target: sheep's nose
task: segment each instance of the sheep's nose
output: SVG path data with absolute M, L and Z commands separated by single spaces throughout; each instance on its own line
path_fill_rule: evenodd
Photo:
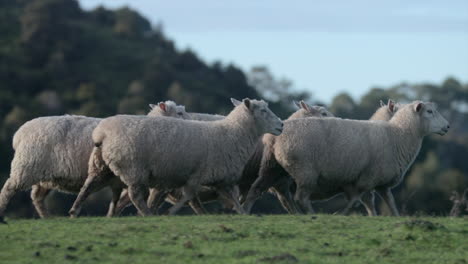
M 281 123 L 281 127 L 283 128 L 284 127 L 284 123 Z
M 451 128 L 450 127 L 450 125 L 447 125 L 447 129 Z

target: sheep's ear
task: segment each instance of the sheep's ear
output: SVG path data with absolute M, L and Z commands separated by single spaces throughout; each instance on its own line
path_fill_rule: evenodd
M 416 112 L 420 112 L 423 107 L 424 104 L 421 102 L 417 103 L 415 106 L 415 110 Z
M 305 110 L 310 111 L 310 109 L 309 105 L 307 105 L 302 99 L 300 102 L 301 108 L 303 108 Z
M 245 98 L 244 100 L 243 98 L 243 102 L 248 109 L 252 108 L 251 107 L 251 102 L 249 98 Z
M 392 113 L 395 112 L 395 102 L 393 100 L 389 99 L 387 104 L 388 108 Z
M 152 110 L 153 109 L 157 106 L 153 104 L 149 104 L 149 106 Z
M 385 104 L 381 99 L 380 101 L 380 105 L 381 107 L 385 106 Z
M 167 107 L 165 103 L 163 102 L 159 102 L 161 103 L 158 103 L 159 108 L 165 112 L 167 111 Z
M 231 101 L 235 107 L 236 106 L 237 106 L 241 104 L 242 102 L 236 99 L 232 98 L 231 97 Z

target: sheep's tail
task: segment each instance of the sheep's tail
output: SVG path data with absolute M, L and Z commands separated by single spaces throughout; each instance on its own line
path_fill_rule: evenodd
M 13 135 L 12 146 L 14 150 L 16 150 L 20 142 L 19 143 L 20 139 L 19 141 L 19 136 L 17 136 L 16 132 L 14 136 Z
M 93 151 L 92 152 L 90 156 L 88 167 L 88 176 L 91 175 L 98 175 L 107 167 L 105 162 L 103 158 L 102 147 L 103 142 L 105 138 L 105 133 L 98 128 L 93 131 L 92 137 L 94 145 Z
M 97 176 L 102 175 L 103 170 L 106 170 L 107 166 L 103 158 L 102 152 L 102 148 L 98 146 L 94 147 L 92 152 L 90 158 L 88 166 L 88 177 L 91 176 Z
M 105 132 L 98 128 L 97 127 L 93 132 L 92 137 L 94 144 L 94 146 L 100 148 L 106 136 Z

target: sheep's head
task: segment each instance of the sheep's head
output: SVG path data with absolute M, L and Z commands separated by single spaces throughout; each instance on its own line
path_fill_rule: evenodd
M 269 109 L 268 105 L 265 101 L 251 100 L 247 98 L 241 102 L 235 99 L 231 98 L 232 103 L 237 107 L 245 107 L 248 111 L 254 118 L 258 131 L 265 133 L 269 133 L 277 136 L 281 134 L 283 130 L 283 122 Z
M 176 105 L 176 103 L 172 101 L 167 101 L 163 102 L 159 102 L 157 105 L 151 104 L 149 105 L 151 109 L 151 110 L 148 114 L 148 116 L 164 116 L 177 118 L 184 119 L 190 119 L 190 118 L 185 109 L 185 106 L 180 105 Z
M 448 121 L 438 112 L 436 104 L 429 102 L 424 102 L 418 101 L 411 104 L 414 112 L 418 115 L 421 120 L 422 129 L 424 129 L 423 133 L 428 134 L 433 133 L 441 135 L 445 135 L 448 131 L 450 127 Z
M 387 112 L 392 116 L 398 111 L 398 109 L 401 105 L 397 103 L 391 99 L 388 99 L 388 101 L 386 105 L 382 100 L 380 101 L 381 107 L 384 107 Z
M 385 104 L 381 99 L 380 104 L 381 106 L 376 111 L 370 119 L 370 120 L 379 121 L 388 121 L 391 119 L 401 106 L 401 105 L 390 99 L 389 99 L 387 104 Z
M 294 101 L 294 103 L 298 108 L 299 110 L 290 117 L 300 118 L 303 117 L 322 117 L 324 118 L 329 117 L 333 117 L 335 116 L 324 107 L 322 106 L 311 106 L 306 103 L 302 100 L 299 102 Z

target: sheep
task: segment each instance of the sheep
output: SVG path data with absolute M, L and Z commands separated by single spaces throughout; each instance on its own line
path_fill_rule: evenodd
M 263 145 L 262 140 L 259 140 L 256 146 L 254 153 L 248 162 L 243 171 L 241 179 L 239 183 L 240 194 L 245 196 L 250 187 L 257 177 L 263 150 Z M 333 117 L 333 114 L 328 111 L 325 107 L 319 106 L 311 106 L 303 101 L 293 103 L 299 109 L 291 115 L 289 119 L 295 118 L 312 117 Z M 207 188 L 205 188 L 199 193 L 201 202 L 203 202 L 221 199 L 215 190 Z M 169 197 L 165 200 L 174 204 L 182 197 L 182 193 L 180 190 L 176 190 L 169 193 Z M 157 197 L 155 195 L 148 197 L 148 205 L 150 208 L 157 209 L 161 205 L 153 200 Z M 197 203 L 191 204 L 193 210 L 198 213 L 203 212 L 203 208 Z M 283 196 L 279 192 L 277 194 L 284 207 L 285 205 Z M 232 208 L 233 205 L 227 201 L 223 201 L 226 207 Z M 275 193 L 275 188 L 271 190 Z
M 241 201 L 243 202 L 246 198 L 248 192 L 253 183 L 257 180 L 264 149 L 264 143 L 268 143 L 273 137 L 270 135 L 265 135 L 257 145 L 255 152 L 244 169 L 242 178 L 239 185 L 242 197 Z M 294 103 L 298 110 L 291 115 L 287 120 L 310 117 L 320 117 L 324 118 L 329 117 L 334 117 L 334 115 L 322 106 L 311 106 L 302 101 Z M 291 214 L 294 210 L 291 206 L 291 199 L 289 191 L 289 177 L 286 177 L 284 180 L 279 182 L 270 188 L 270 191 L 276 195 L 283 207 Z M 279 168 L 277 173 L 280 174 L 284 171 Z
M 148 207 L 152 208 L 152 211 L 156 211 L 163 202 L 162 197 L 166 195 L 165 201 L 166 201 L 174 205 L 182 196 L 181 190 L 174 190 L 169 193 L 160 193 L 157 189 L 151 188 L 147 203 Z M 190 120 L 205 121 L 216 121 L 221 120 L 226 117 L 222 115 L 203 113 L 189 112 L 188 115 Z M 123 210 L 131 204 L 130 199 L 128 195 L 128 191 L 125 189 L 122 193 L 121 197 L 116 207 L 116 214 L 120 215 Z M 214 200 L 218 198 L 216 191 L 209 188 L 204 188 L 202 196 L 205 200 Z M 205 211 L 201 204 L 195 200 L 188 203 L 196 213 L 199 214 L 204 213 Z M 154 200 L 159 198 L 159 201 Z
M 11 173 L 0 194 L 0 217 L 2 217 L 10 198 L 19 190 L 25 190 L 32 187 L 31 196 L 35 208 L 41 218 L 47 217 L 48 213 L 45 207 L 44 200 L 48 193 L 54 189 L 71 193 L 78 193 L 86 178 L 89 157 L 93 148 L 91 135 L 94 129 L 102 119 L 82 116 L 66 115 L 60 116 L 40 117 L 27 122 L 20 127 L 13 137 L 13 146 L 15 153 L 11 166 Z M 171 100 L 154 105 L 149 105 L 152 109 L 147 115 L 152 117 L 161 116 L 170 116 L 182 118 L 187 118 L 184 106 L 178 106 Z M 117 191 L 122 187 L 117 183 L 113 183 L 113 191 Z
M 401 107 L 388 122 L 346 120 L 333 118 L 327 119 L 298 119 L 285 121 L 285 128 L 283 134 L 276 138 L 271 148 L 274 158 L 280 166 L 292 176 L 297 185 L 295 200 L 303 212 L 314 213 L 310 200 L 325 199 L 342 192 L 346 195 L 349 201 L 343 212 L 347 213 L 354 203 L 359 200 L 362 193 L 370 191 L 375 189 L 388 205 L 395 216 L 399 215 L 391 190 L 400 183 L 419 152 L 424 137 L 432 133 L 443 135 L 447 133 L 450 127 L 448 122 L 440 114 L 433 103 L 416 101 Z
M 265 149 L 262 163 L 265 164 L 259 174 L 263 175 L 254 182 L 245 199 L 244 197 L 244 209 L 249 213 L 254 203 L 262 193 L 272 185 L 277 186 L 277 195 L 284 208 L 290 213 L 294 213 L 298 212 L 297 206 L 295 204 L 290 193 L 290 189 L 289 185 L 291 184 L 290 177 L 286 171 L 278 164 L 274 158 L 271 147 L 274 143 L 275 137 L 265 137 Z M 380 100 L 381 107 L 377 109 L 370 119 L 372 121 L 388 121 L 398 109 L 394 101 L 389 100 L 387 106 Z M 369 215 L 375 215 L 374 193 L 371 191 L 362 196 L 361 201 L 365 207 Z
M 151 110 L 147 115 L 147 116 L 152 117 L 164 116 L 169 117 L 175 117 L 185 119 L 190 119 L 190 115 L 186 112 L 185 107 L 186 106 L 181 105 L 177 105 L 175 102 L 168 100 L 164 102 L 160 102 L 157 104 L 149 104 L 149 106 Z
M 152 215 L 145 202 L 143 192 L 149 187 L 153 187 L 163 191 L 183 187 L 184 196 L 169 210 L 169 214 L 174 214 L 188 201 L 192 200 L 201 186 L 214 186 L 220 195 L 233 202 L 239 212 L 244 212 L 237 199 L 237 190 L 236 185 L 241 176 L 241 171 L 254 149 L 254 144 L 265 132 L 277 135 L 282 134 L 283 122 L 268 108 L 267 102 L 245 99 L 241 102 L 231 99 L 235 107 L 233 111 L 223 119 L 214 122 L 141 117 L 120 115 L 103 120 L 93 132 L 93 140 L 95 147 L 90 159 L 89 175 L 69 214 L 75 218 L 78 214 L 82 203 L 95 183 L 101 181 L 92 171 L 107 168 L 128 186 L 128 192 L 132 202 L 143 216 Z
M 225 118 L 225 116 L 216 114 L 201 113 L 189 112 L 186 119 L 202 121 L 215 121 L 220 120 Z M 122 193 L 115 210 L 115 215 L 120 215 L 125 208 L 131 205 L 130 199 L 128 195 L 128 191 L 125 189 Z M 158 208 L 163 201 L 156 202 L 155 199 L 163 195 L 157 189 L 151 188 L 150 193 L 148 197 L 148 207 L 153 208 Z M 181 192 L 177 192 L 177 190 L 175 190 L 170 193 L 166 194 L 168 195 L 165 200 L 170 203 L 175 204 L 178 199 L 174 197 L 182 197 Z M 191 201 L 190 205 L 194 211 L 200 213 L 204 211 L 203 207 L 195 201 Z M 211 192 L 211 189 L 205 188 L 206 190 Z M 217 192 L 213 191 L 215 194 Z

